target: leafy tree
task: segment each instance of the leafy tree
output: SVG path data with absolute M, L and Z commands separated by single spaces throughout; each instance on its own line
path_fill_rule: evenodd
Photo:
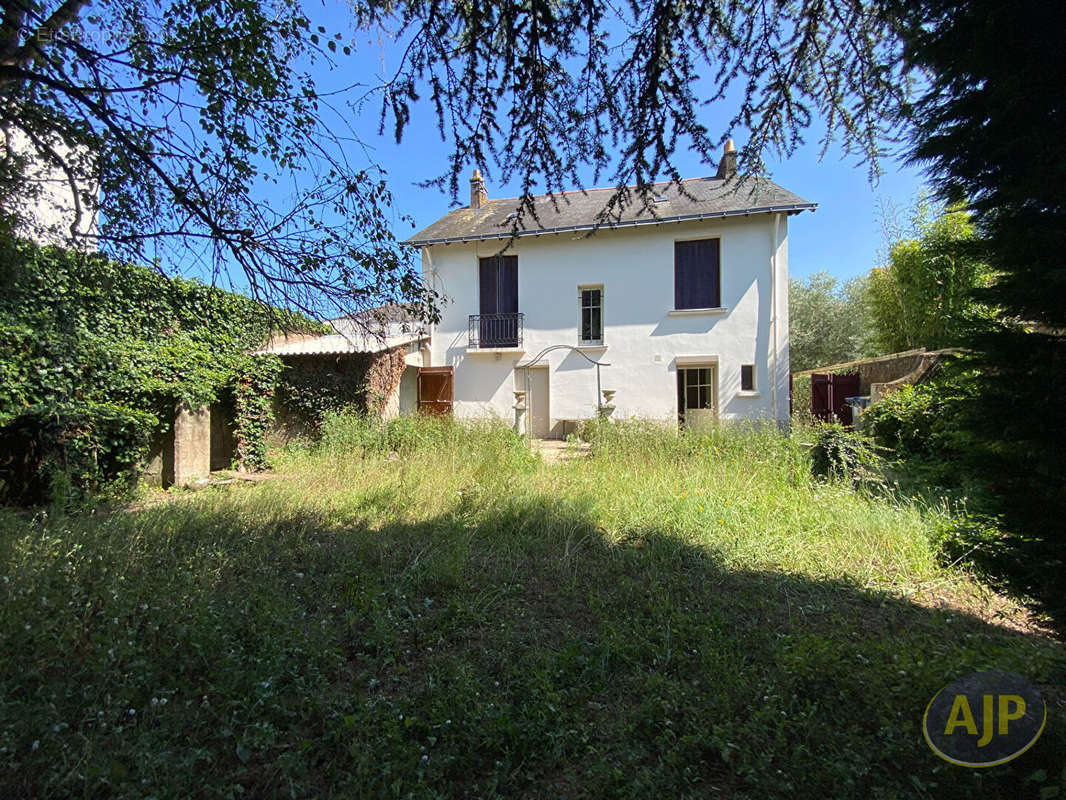
M 748 132 L 740 158 L 741 172 L 762 173 L 765 150 L 793 153 L 818 115 L 825 121 L 824 144 L 837 137 L 846 152 L 857 152 L 872 163 L 901 125 L 899 109 L 906 100 L 911 78 L 897 35 L 897 14 L 887 3 L 856 0 L 793 0 L 768 4 L 757 0 L 663 0 L 653 3 L 615 3 L 608 0 L 533 0 L 521 3 L 477 3 L 416 0 L 400 3 L 371 0 L 356 13 L 360 25 L 384 27 L 405 44 L 401 61 L 381 89 L 382 123 L 391 122 L 398 141 L 411 121 L 411 105 L 428 92 L 443 137 L 453 148 L 448 168 L 429 182 L 458 196 L 465 165 L 476 164 L 522 186 L 521 214 L 535 214 L 530 195 L 538 186 L 553 192 L 582 185 L 585 174 L 607 175 L 618 191 L 605 202 L 603 220 L 618 215 L 626 204 L 650 202 L 649 183 L 662 177 L 680 179 L 673 154 L 683 147 L 698 153 L 709 167 L 717 161 L 720 144 L 736 129 Z M 708 114 L 704 106 L 731 93 L 741 98 L 735 112 Z
M 988 315 L 990 310 L 975 303 L 973 289 L 990 284 L 991 272 L 975 253 L 976 232 L 968 212 L 960 207 L 952 207 L 931 219 L 928 203 L 920 202 L 915 209 L 911 232 L 891 244 L 885 264 L 871 271 L 867 288 L 873 347 L 883 354 L 921 347 L 936 349 L 960 344 L 978 314 Z
M 879 152 L 879 136 L 899 127 L 893 113 L 905 97 L 907 81 L 899 42 L 886 34 L 896 24 L 876 6 L 856 0 L 802 0 L 768 5 L 754 0 L 615 4 L 606 0 L 582 2 L 477 3 L 367 0 L 353 4 L 352 24 L 360 31 L 377 27 L 399 44 L 402 56 L 393 74 L 358 92 L 323 93 L 311 77 L 315 70 L 352 70 L 345 35 L 315 27 L 298 0 L 149 0 L 6 0 L 0 7 L 0 124 L 7 146 L 0 164 L 0 209 L 16 217 L 32 194 L 45 192 L 45 178 L 60 176 L 83 220 L 102 210 L 99 240 L 115 257 L 132 262 L 150 260 L 217 276 L 231 269 L 254 296 L 322 314 L 394 300 L 431 301 L 392 236 L 392 196 L 348 122 L 372 97 L 381 100 L 382 120 L 400 139 L 425 94 L 453 151 L 447 169 L 433 181 L 458 196 L 459 178 L 472 163 L 519 182 L 526 192 L 580 185 L 583 175 L 608 171 L 620 190 L 605 210 L 605 218 L 633 199 L 626 186 L 679 175 L 672 161 L 674 151 L 688 145 L 713 164 L 724 136 L 742 127 L 751 131 L 740 165 L 757 172 L 767 147 L 791 153 L 817 113 L 827 120 L 825 135 L 872 160 Z M 701 104 L 729 90 L 743 96 L 736 114 L 708 117 Z
M 297 0 L 150 0 L 144 4 L 110 0 L 5 0 L 0 7 L 0 208 L 21 230 L 86 247 L 97 242 L 121 260 L 144 263 L 155 259 L 207 278 L 230 274 L 237 285 L 262 301 L 277 301 L 324 316 L 389 301 L 420 302 L 429 298 L 392 235 L 392 201 L 380 170 L 347 158 L 359 145 L 340 110 L 314 85 L 311 69 L 336 64 L 349 50 L 341 35 L 314 28 Z M 47 201 L 55 191 L 72 207 L 75 220 L 68 230 L 26 216 L 27 198 Z M 100 229 L 94 237 L 86 226 L 101 211 Z
M 0 504 L 31 505 L 52 500 L 80 504 L 102 497 L 120 497 L 136 484 L 150 439 L 170 429 L 176 403 L 236 405 L 235 432 L 242 466 L 254 469 L 263 468 L 272 391 L 282 365 L 277 356 L 251 356 L 248 352 L 265 344 L 279 319 L 288 329 L 316 333 L 324 326 L 280 309 L 268 310 L 250 298 L 192 281 L 164 277 L 155 271 L 55 247 L 42 248 L 24 240 L 0 239 Z
M 865 294 L 866 278 L 860 277 L 842 283 L 825 271 L 810 276 L 805 280 L 792 279 L 790 283 L 789 302 L 790 363 L 793 372 L 855 360 L 862 356 L 868 327 Z
M 968 202 L 984 253 L 998 279 L 978 295 L 1003 313 L 977 327 L 965 342 L 973 355 L 964 366 L 980 370 L 972 385 L 977 397 L 960 420 L 977 444 L 973 453 L 1004 503 L 1008 522 L 1024 526 L 1030 536 L 1056 543 L 1045 552 L 1029 551 L 1045 564 L 1062 559 L 1062 521 L 1066 516 L 1066 392 L 1066 194 L 1066 140 L 1062 135 L 1062 121 L 1066 114 L 1066 59 L 1062 57 L 1061 34 L 1066 17 L 1066 5 L 1029 0 L 1004 5 L 993 0 L 974 0 L 963 14 L 948 0 L 928 0 L 907 4 L 901 19 L 909 60 L 929 75 L 929 87 L 913 106 L 915 158 L 928 165 L 939 191 L 949 199 Z

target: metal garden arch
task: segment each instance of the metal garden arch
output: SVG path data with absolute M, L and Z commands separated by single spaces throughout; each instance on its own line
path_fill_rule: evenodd
M 560 344 L 547 347 L 541 351 L 533 358 L 525 362 L 519 362 L 514 365 L 515 370 L 525 370 L 525 378 L 524 382 L 525 396 L 528 407 L 526 421 L 527 434 L 532 440 L 532 415 L 533 409 L 531 387 L 530 369 L 542 361 L 547 354 L 557 350 L 564 349 L 577 353 L 587 361 L 596 366 L 597 386 L 597 414 L 601 413 L 604 407 L 602 399 L 601 367 L 610 366 L 608 362 L 595 361 L 579 348 L 571 345 Z

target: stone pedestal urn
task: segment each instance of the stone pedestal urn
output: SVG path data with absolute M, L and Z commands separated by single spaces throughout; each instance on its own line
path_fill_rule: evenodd
M 514 391 L 515 403 L 513 407 L 514 411 L 514 432 L 520 435 L 525 434 L 525 423 L 527 411 L 526 396 L 526 391 Z
M 615 409 L 615 407 L 612 402 L 617 390 L 602 390 L 603 401 L 598 410 L 600 416 L 605 418 L 610 417 Z

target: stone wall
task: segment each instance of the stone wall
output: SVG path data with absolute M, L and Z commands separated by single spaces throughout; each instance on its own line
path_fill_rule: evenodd
M 179 486 L 187 486 L 209 478 L 211 469 L 211 414 L 208 406 L 191 407 L 184 403 L 177 406 L 174 423 L 173 472 L 171 484 Z
M 914 369 L 902 376 L 891 381 L 877 382 L 871 382 L 868 392 L 871 399 L 871 403 L 875 403 L 887 395 L 905 386 L 918 383 L 939 372 L 941 368 L 941 352 L 929 352 L 922 355 Z
M 912 373 L 922 364 L 927 355 L 925 351 L 919 350 L 870 360 L 860 364 L 857 371 L 860 377 L 860 395 L 869 395 L 873 384 L 892 382 Z
M 857 373 L 860 379 L 859 396 L 871 396 L 871 402 L 875 402 L 889 393 L 903 386 L 919 382 L 938 370 L 943 355 L 957 351 L 947 350 L 928 351 L 922 348 L 859 361 L 848 362 L 826 366 L 793 374 L 793 381 L 815 374 L 850 374 Z
M 814 369 L 793 373 L 793 379 L 814 374 L 825 374 L 858 373 L 860 377 L 860 395 L 869 395 L 871 385 L 875 383 L 885 383 L 894 381 L 912 372 L 920 366 L 927 351 L 922 348 L 873 358 L 823 366 Z

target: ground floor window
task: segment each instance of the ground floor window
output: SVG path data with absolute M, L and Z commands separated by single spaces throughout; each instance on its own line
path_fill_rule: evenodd
M 741 390 L 751 392 L 755 391 L 755 366 L 752 364 L 745 364 L 741 366 Z
M 677 384 L 679 421 L 683 424 L 693 421 L 692 417 L 698 416 L 705 419 L 709 416 L 713 418 L 717 410 L 717 371 L 714 365 L 681 368 L 677 369 Z M 691 411 L 704 412 L 696 414 L 687 414 Z

